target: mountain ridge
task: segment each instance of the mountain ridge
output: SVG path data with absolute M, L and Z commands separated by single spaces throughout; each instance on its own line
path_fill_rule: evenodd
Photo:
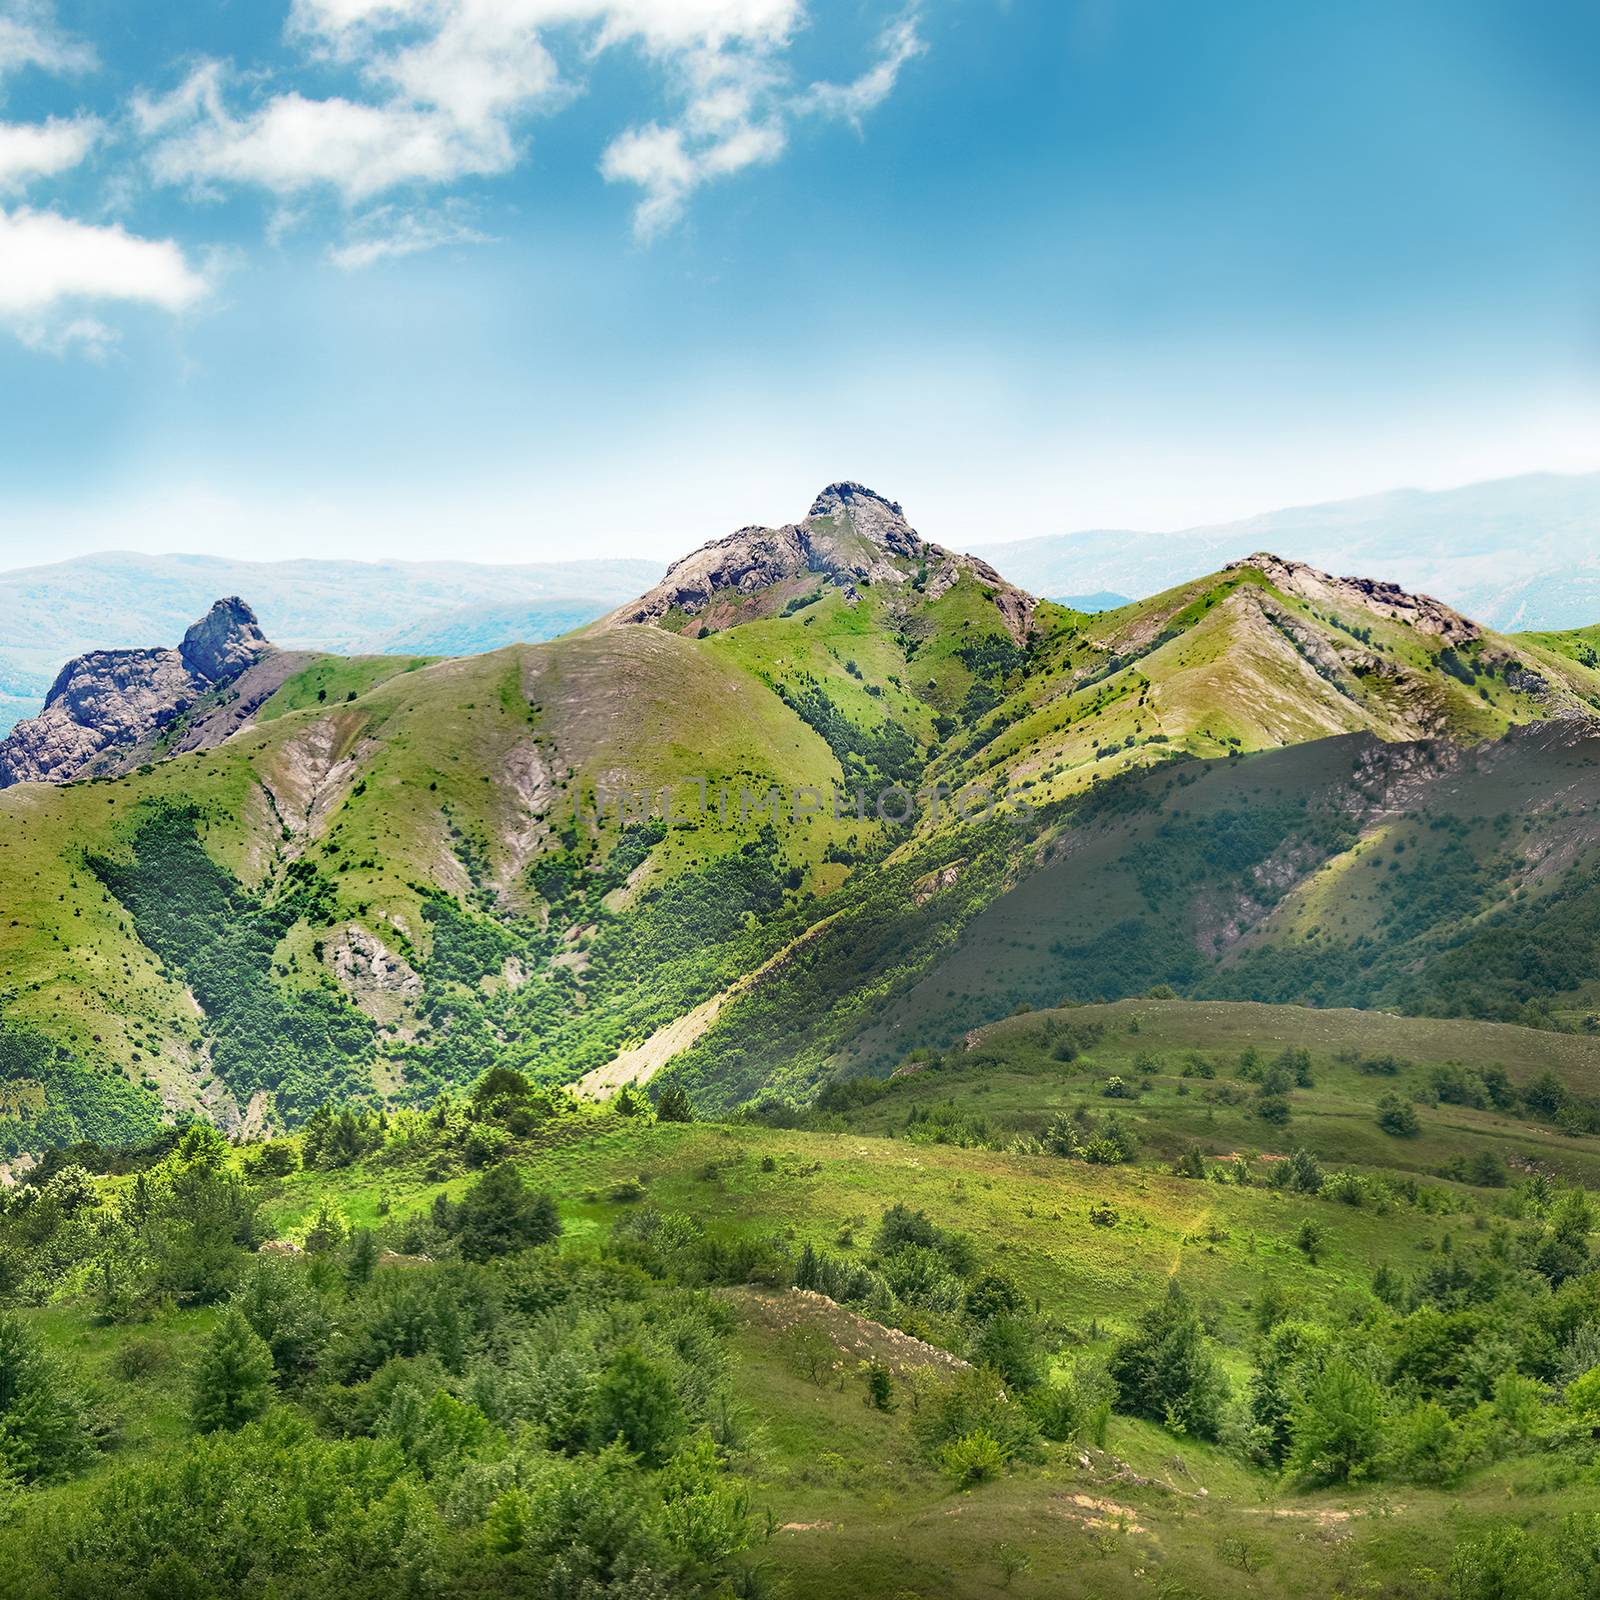
M 1262 993 L 1293 1000 L 1323 975 L 1418 1006 L 1452 994 L 1450 940 L 1473 937 L 1473 919 L 1525 916 L 1520 895 L 1566 892 L 1536 861 L 1589 864 L 1595 849 L 1566 813 L 1595 790 L 1600 659 L 1586 635 L 1509 638 L 1383 580 L 1350 581 L 1266 553 L 1093 616 L 1023 596 L 989 567 L 925 544 L 892 501 L 853 487 L 789 530 L 744 530 L 757 567 L 719 540 L 688 557 L 693 613 L 666 592 L 553 641 L 451 659 L 320 656 L 300 661 L 238 731 L 204 749 L 144 752 L 126 776 L 0 792 L 0 881 L 13 913 L 0 927 L 0 1068 L 9 1028 L 30 1039 L 30 1110 L 0 1121 L 0 1147 L 27 1151 L 83 1127 L 198 1112 L 228 1127 L 294 1126 L 330 1097 L 419 1105 L 500 1060 L 550 1082 L 575 1082 L 651 1045 L 650 1067 L 713 1106 L 774 1093 L 803 1098 L 836 1072 L 894 1066 L 891 1016 L 925 1031 L 991 1020 L 991 1005 L 1084 986 L 1223 985 L 1247 950 Z M 1498 1016 L 1562 1027 L 1599 1001 L 1579 962 L 1536 993 L 1483 981 Z M 1438 881 L 1416 928 L 1378 921 L 1366 863 L 1393 859 Z M 1359 798 L 1374 761 L 1449 827 L 1415 826 Z M 976 988 L 961 979 L 966 944 L 1002 952 Z M 1580 955 L 1600 921 L 1579 898 L 1566 941 Z M 1349 929 L 1301 960 L 1307 932 Z M 1500 828 L 1500 814 L 1526 816 L 1525 836 Z M 1440 752 L 1490 752 L 1451 768 Z
M 1223 565 L 1259 549 L 1286 549 L 1327 570 L 1381 572 L 1411 589 L 1437 593 L 1458 609 L 1500 630 L 1564 629 L 1585 625 L 1600 615 L 1600 474 L 1533 473 L 1439 490 L 1408 488 L 1273 510 L 1248 517 L 1159 532 L 1119 529 L 1090 529 L 999 543 L 977 542 L 969 548 L 1037 593 L 1050 596 L 1099 588 L 1144 595 L 1179 581 L 1186 572 Z
M 110 552 L 0 572 L 0 733 L 38 709 L 61 662 L 97 648 L 137 648 L 176 634 L 220 593 L 248 596 L 269 631 L 285 648 L 362 654 L 394 649 L 420 654 L 452 653 L 451 644 L 495 649 L 523 638 L 547 638 L 594 618 L 658 578 L 661 565 L 647 561 L 581 561 L 502 566 L 467 562 L 251 561 L 221 557 Z

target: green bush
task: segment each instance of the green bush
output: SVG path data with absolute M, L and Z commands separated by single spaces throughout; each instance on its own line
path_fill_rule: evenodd
M 941 1454 L 940 1463 L 944 1471 L 961 1487 L 968 1488 L 998 1476 L 1005 1466 L 1005 1456 L 999 1443 L 985 1430 L 977 1429 L 949 1443 Z

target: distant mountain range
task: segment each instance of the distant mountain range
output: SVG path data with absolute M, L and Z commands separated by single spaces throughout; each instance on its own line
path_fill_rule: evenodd
M 1089 530 L 1001 543 L 972 545 L 971 550 L 1024 589 L 1066 603 L 1098 587 L 1128 595 L 1148 595 L 1266 548 L 1339 574 L 1370 573 L 1444 600 L 1479 621 L 1502 631 L 1570 628 L 1600 621 L 1600 473 L 1583 475 L 1534 474 L 1440 491 L 1405 489 L 1360 498 L 1273 511 L 1239 521 L 1166 532 Z
M 221 594 L 248 596 L 268 635 L 286 648 L 331 650 L 343 653 L 398 652 L 457 655 L 547 639 L 589 621 L 658 580 L 662 564 L 639 560 L 592 560 L 504 566 L 459 562 L 255 561 L 202 556 L 108 552 L 0 574 L 0 733 L 37 710 L 62 663 L 89 650 L 129 648 L 176 637 Z
M 149 556 L 114 552 L 0 574 L 0 733 L 37 710 L 62 663 L 89 650 L 134 647 L 176 637 L 220 595 L 242 594 L 254 608 L 268 637 L 286 649 L 464 655 L 557 637 L 650 588 L 661 576 L 661 563 L 643 560 L 598 560 L 499 566 L 459 562 L 251 561 L 192 555 Z M 1082 611 L 1106 611 L 1268 548 L 1338 574 L 1374 574 L 1436 597 L 1499 631 L 1564 629 L 1600 622 L 1600 473 L 1582 475 L 1535 474 L 1438 492 L 1406 489 L 1356 499 L 1273 511 L 1236 522 L 1172 531 L 1089 530 L 969 547 L 1012 584 Z

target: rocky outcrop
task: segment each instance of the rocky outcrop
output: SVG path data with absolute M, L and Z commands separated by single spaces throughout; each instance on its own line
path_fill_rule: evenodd
M 208 684 L 216 684 L 236 677 L 271 647 L 250 607 L 236 596 L 217 600 L 206 614 L 188 629 L 179 647 L 179 654 L 190 673 Z
M 1451 643 L 1465 643 L 1482 637 L 1481 627 L 1431 596 L 1410 593 L 1394 583 L 1359 577 L 1336 577 L 1296 561 L 1283 559 L 1271 553 L 1261 552 L 1230 564 L 1223 570 L 1231 572 L 1249 568 L 1260 572 L 1279 589 L 1294 594 L 1312 604 L 1332 609 L 1341 604 L 1355 605 Z
M 902 507 L 858 483 L 843 481 L 829 485 L 815 499 L 804 521 L 774 529 L 752 526 L 705 545 L 673 565 L 658 586 L 605 619 L 608 624 L 649 624 L 695 634 L 778 613 L 791 602 L 803 602 L 828 585 L 840 589 L 849 603 L 857 602 L 861 586 L 878 585 L 894 590 L 916 590 L 925 600 L 934 601 L 968 574 L 987 588 L 1009 631 L 1020 642 L 1026 635 L 1037 601 L 1008 583 L 984 562 L 924 541 L 906 520 Z
M 196 748 L 215 743 L 242 724 L 239 708 L 248 702 L 251 713 L 305 657 L 277 653 L 264 636 L 253 612 L 240 598 L 221 599 L 187 631 L 178 648 L 96 651 L 69 662 L 55 679 L 40 716 L 20 722 L 0 744 L 0 788 L 27 781 L 62 782 L 84 776 L 120 772 L 154 752 L 157 740 L 169 729 L 178 735 L 173 748 Z M 211 738 L 172 725 L 193 711 L 199 724 L 214 723 Z M 253 676 L 249 695 L 237 692 Z

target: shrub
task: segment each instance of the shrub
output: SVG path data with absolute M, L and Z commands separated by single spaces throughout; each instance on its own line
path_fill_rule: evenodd
M 663 1090 L 656 1104 L 656 1115 L 659 1122 L 689 1123 L 695 1120 L 694 1112 L 687 1093 L 681 1086 L 674 1084 Z
M 1313 1377 L 1291 1410 L 1289 1425 L 1291 1443 L 1287 1465 L 1296 1476 L 1308 1482 L 1356 1481 L 1369 1474 L 1383 1446 L 1383 1392 L 1377 1383 L 1344 1357 L 1334 1357 Z
M 1414 1106 L 1410 1101 L 1396 1094 L 1386 1094 L 1378 1101 L 1376 1117 L 1377 1124 L 1384 1132 L 1396 1137 L 1412 1137 L 1418 1134 L 1420 1125 Z
M 514 1165 L 506 1161 L 487 1170 L 468 1191 L 456 1209 L 453 1221 L 462 1255 L 475 1262 L 553 1241 L 562 1231 L 555 1201 L 548 1195 L 531 1192 Z
M 1319 1258 L 1325 1242 L 1326 1234 L 1322 1226 L 1312 1219 L 1307 1218 L 1302 1221 L 1297 1231 L 1295 1239 L 1296 1245 L 1312 1264 L 1316 1264 Z
M 92 1453 L 83 1400 L 35 1336 L 14 1314 L 0 1315 L 0 1479 L 9 1477 L 25 1484 L 67 1476 L 82 1467 Z
M 1041 1384 L 1043 1373 L 1032 1326 L 1024 1318 L 1010 1314 L 999 1314 L 985 1323 L 974 1342 L 970 1353 L 976 1365 L 992 1367 L 1017 1391 L 1031 1390 Z
M 1556 1556 L 1547 1545 L 1519 1527 L 1509 1526 L 1494 1530 L 1477 1539 L 1463 1541 L 1456 1549 L 1449 1571 L 1450 1596 L 1454 1600 L 1575 1600 L 1575 1591 Z
M 591 1436 L 598 1447 L 620 1439 L 629 1452 L 651 1467 L 662 1466 L 687 1427 L 683 1407 L 667 1371 L 631 1345 L 618 1351 L 600 1376 L 590 1403 Z
M 1391 1426 L 1389 1469 L 1397 1476 L 1419 1484 L 1446 1484 L 1454 1481 L 1463 1470 L 1470 1452 L 1468 1441 L 1442 1406 L 1433 1400 L 1423 1400 L 1399 1416 Z
M 940 1462 L 945 1472 L 961 1487 L 967 1488 L 998 1476 L 1005 1464 L 1005 1457 L 998 1442 L 986 1430 L 978 1429 L 951 1442 L 941 1453 Z
M 980 1430 L 998 1445 L 1003 1461 L 1034 1459 L 1038 1452 L 1038 1430 L 1030 1414 L 1009 1398 L 1003 1381 L 996 1372 L 971 1369 L 928 1397 L 917 1409 L 912 1430 L 923 1455 L 934 1463 L 941 1463 L 946 1446 Z

